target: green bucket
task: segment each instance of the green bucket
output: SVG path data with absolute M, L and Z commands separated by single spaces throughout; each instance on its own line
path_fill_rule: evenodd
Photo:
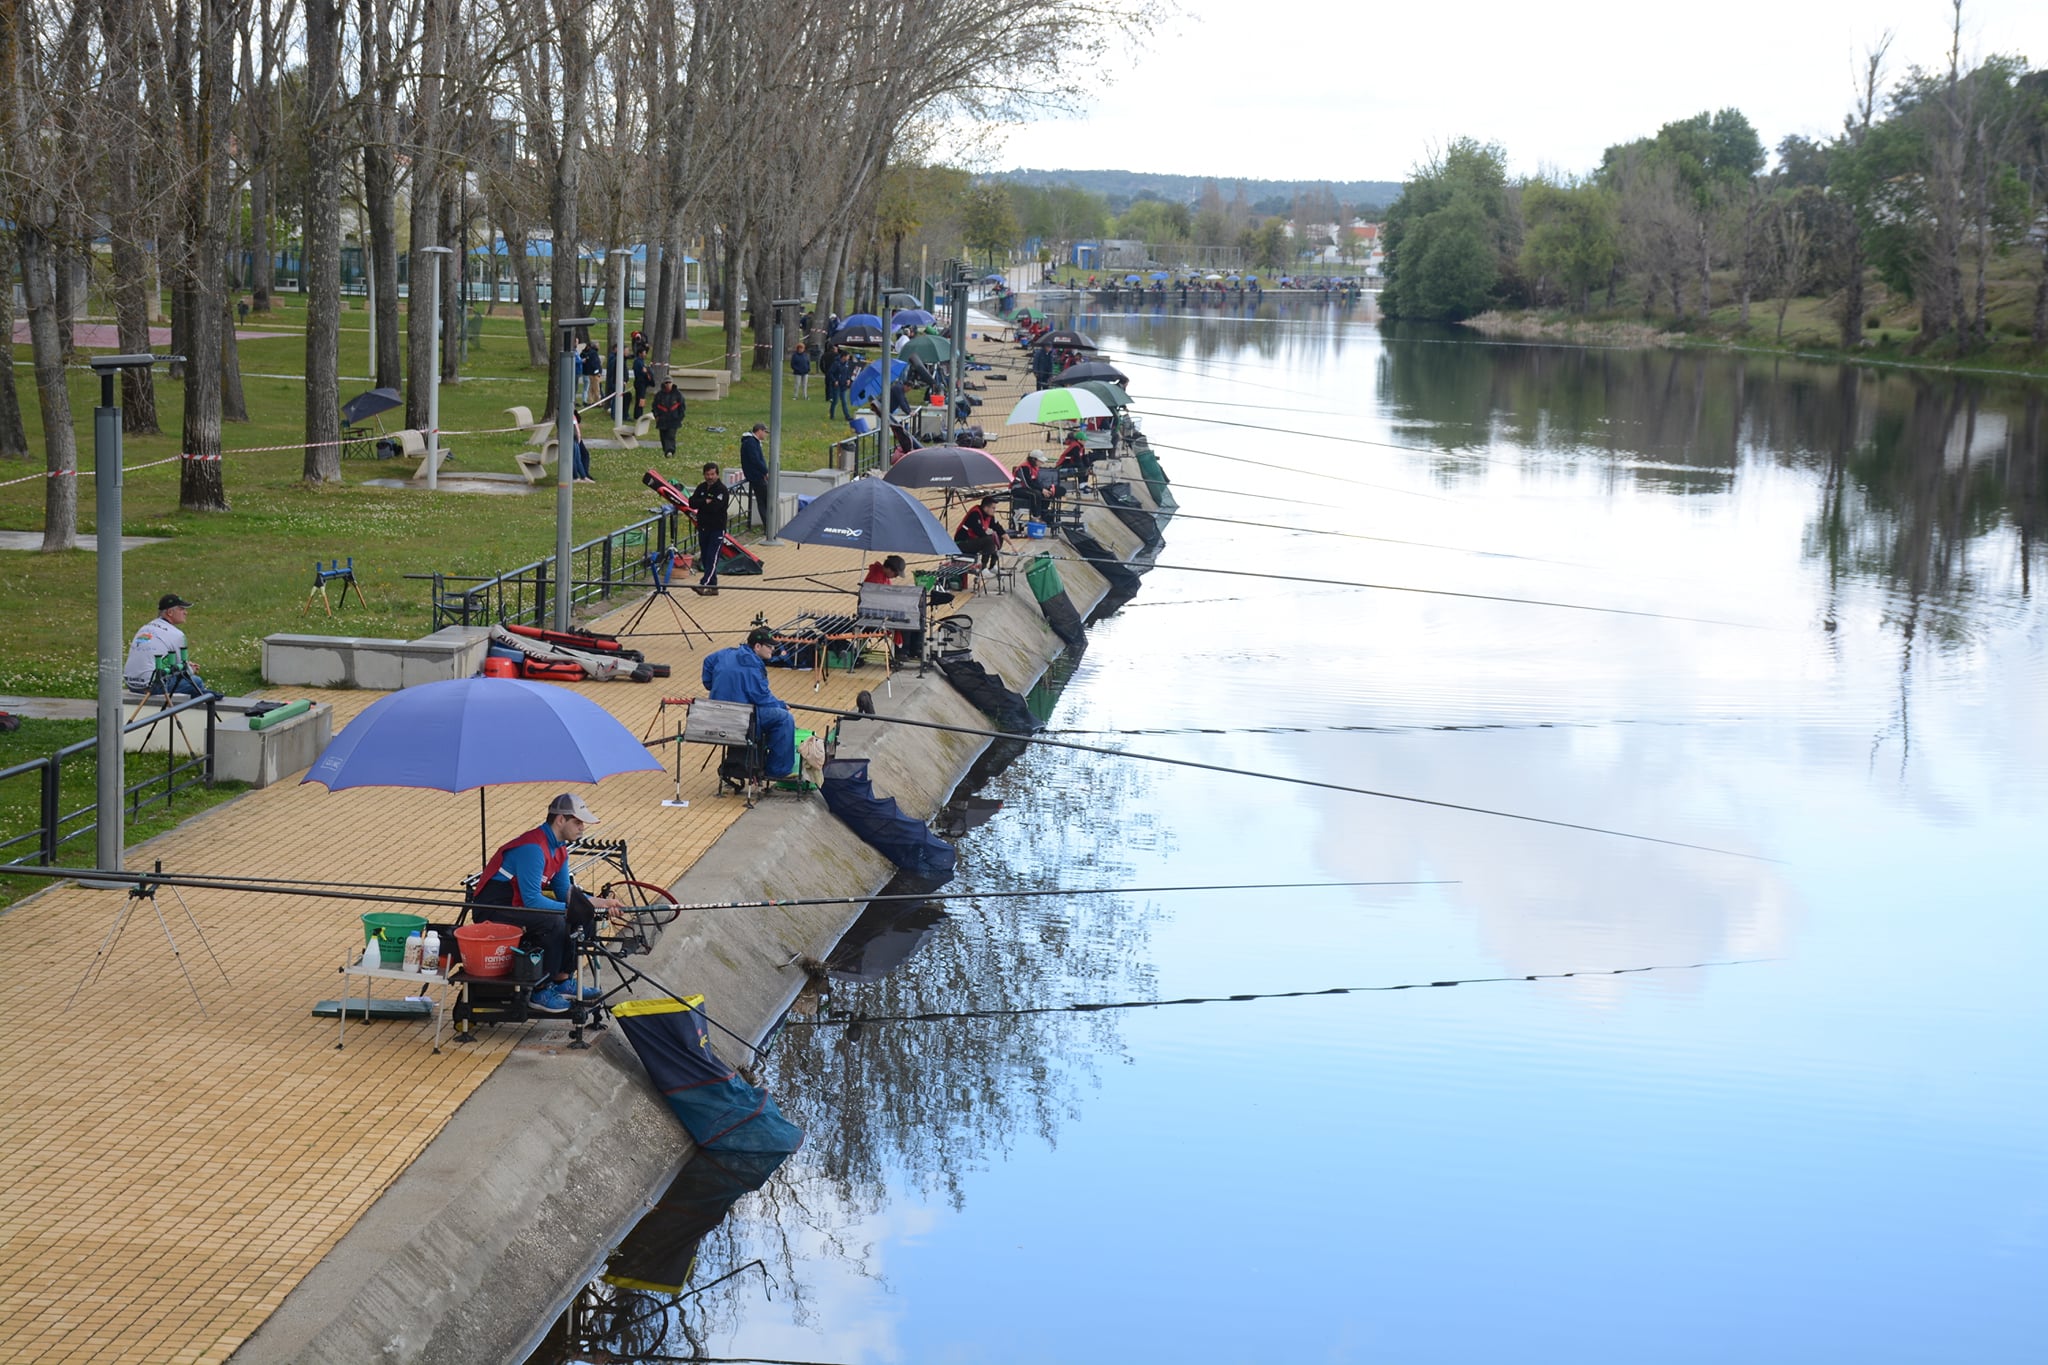
M 377 942 L 381 963 L 386 967 L 400 966 L 403 962 L 405 942 L 411 933 L 423 931 L 427 923 L 426 917 L 394 912 L 374 912 L 361 915 L 367 940 Z

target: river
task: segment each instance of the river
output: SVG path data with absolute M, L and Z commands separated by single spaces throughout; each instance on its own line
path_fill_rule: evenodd
M 1082 314 L 1124 370 L 1184 508 L 1137 600 L 1101 622 L 1050 709 L 1051 736 L 1238 770 L 1221 772 L 1046 749 L 1030 751 L 982 789 L 1005 806 L 961 841 L 960 888 L 1050 890 L 1044 897 L 951 902 L 907 962 L 878 981 L 836 981 L 822 1010 L 785 1029 L 763 1078 L 810 1135 L 805 1150 L 693 1246 L 722 1204 L 700 1179 L 639 1231 L 615 1277 L 709 1288 L 687 1298 L 599 1283 L 535 1360 L 733 1358 L 844 1362 L 1514 1361 L 2037 1361 L 2048 1337 L 2048 1023 L 2042 822 L 2048 811 L 2048 622 L 2036 598 L 2048 433 L 2042 389 L 1726 353 L 1581 349 L 1382 329 L 1362 312 L 1268 304 L 1258 315 Z M 1081 1012 L 1002 1013 L 1071 1004 L 1343 989 L 1350 993 Z M 1291 889 L 1051 895 L 1050 891 L 1310 882 Z M 988 1015 L 845 1027 L 853 1015 L 990 1011 Z M 662 1218 L 682 1240 L 653 1269 Z

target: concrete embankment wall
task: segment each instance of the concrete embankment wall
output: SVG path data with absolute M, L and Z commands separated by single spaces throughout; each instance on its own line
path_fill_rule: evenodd
M 691 1152 L 691 1144 L 615 1027 L 586 1051 L 517 1049 L 234 1357 L 233 1362 L 356 1365 L 374 1361 L 493 1365 L 519 1359 Z M 806 980 L 796 956 L 824 957 L 858 916 L 859 904 L 686 912 L 635 965 L 678 994 L 703 993 L 711 1018 L 757 1042 L 794 999 Z M 870 896 L 884 887 L 894 869 L 812 798 L 772 797 L 738 821 L 671 889 L 681 903 Z M 926 819 L 945 801 L 989 742 L 973 736 L 852 719 L 842 727 L 840 756 L 869 758 L 876 791 Z M 1014 593 L 969 602 L 975 658 L 1020 692 L 1037 679 L 1061 648 L 1021 578 Z M 973 728 L 993 727 L 935 671 L 900 673 L 886 690 L 877 672 L 873 692 L 880 713 Z M 1083 617 L 1107 595 L 1108 583 L 1058 540 L 1038 543 L 1055 553 L 1068 594 Z M 1134 558 L 1141 542 L 1099 506 L 1086 514 L 1090 532 L 1118 558 Z M 714 1036 L 723 1055 L 744 1061 L 730 1037 Z M 786 683 L 778 690 L 796 705 L 805 697 Z

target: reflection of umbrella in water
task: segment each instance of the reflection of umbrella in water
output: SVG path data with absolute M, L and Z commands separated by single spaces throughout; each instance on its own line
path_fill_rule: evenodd
M 867 552 L 952 556 L 958 550 L 945 528 L 919 498 L 902 488 L 878 478 L 860 478 L 821 493 L 786 523 L 780 534 L 798 543 L 831 545 Z
M 629 771 L 661 771 L 661 765 L 626 727 L 590 698 L 560 686 L 513 679 L 473 678 L 428 683 L 394 692 L 371 704 L 322 751 L 301 783 L 318 782 L 333 791 L 366 786 L 410 787 L 455 792 L 477 789 L 481 823 L 487 786 L 520 783 L 595 783 L 608 776 Z M 486 862 L 489 854 L 487 837 L 480 827 Z
M 345 425 L 358 426 L 366 419 L 402 406 L 403 399 L 396 389 L 388 387 L 379 387 L 362 393 L 350 399 L 342 406 L 340 415 Z
M 1011 478 L 1009 470 L 995 457 L 985 450 L 953 446 L 927 446 L 907 453 L 894 462 L 884 476 L 885 481 L 899 487 L 931 487 L 959 489 L 1009 484 Z
M 1053 387 L 1065 387 L 1093 380 L 1101 380 L 1114 383 L 1129 389 L 1129 378 L 1109 362 L 1097 360 L 1080 362 L 1056 375 L 1052 381 Z
M 862 982 L 879 981 L 906 961 L 948 915 L 934 903 L 914 903 L 906 910 L 900 902 L 874 902 L 846 932 L 825 960 L 831 976 L 838 980 Z
M 870 401 L 880 395 L 881 385 L 881 360 L 871 362 L 860 370 L 850 386 L 849 394 L 851 401 L 857 405 Z M 908 363 L 899 357 L 890 361 L 890 383 L 903 379 L 908 369 Z
M 1166 281 L 1171 277 L 1167 271 L 1155 271 L 1151 272 L 1150 279 L 1155 282 Z
M 1124 278 L 1124 283 L 1141 283 L 1141 276 L 1135 273 L 1128 274 Z
M 1084 389 L 1069 386 L 1041 390 L 1025 395 L 1005 420 L 1007 425 L 1018 425 L 1106 417 L 1111 415 L 1108 407 L 1098 397 Z

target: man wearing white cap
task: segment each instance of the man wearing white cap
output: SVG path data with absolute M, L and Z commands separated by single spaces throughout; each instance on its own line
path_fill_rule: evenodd
M 567 1014 L 578 999 L 594 999 L 603 993 L 596 987 L 579 987 L 574 975 L 570 941 L 572 931 L 594 934 L 596 910 L 618 910 L 624 903 L 613 897 L 591 897 L 574 885 L 567 867 L 568 848 L 598 821 L 585 802 L 573 793 L 562 793 L 550 803 L 544 823 L 501 846 L 481 872 L 474 895 L 476 921 L 515 925 L 533 932 L 543 950 L 545 983 L 531 995 L 531 1009 L 542 1014 Z

